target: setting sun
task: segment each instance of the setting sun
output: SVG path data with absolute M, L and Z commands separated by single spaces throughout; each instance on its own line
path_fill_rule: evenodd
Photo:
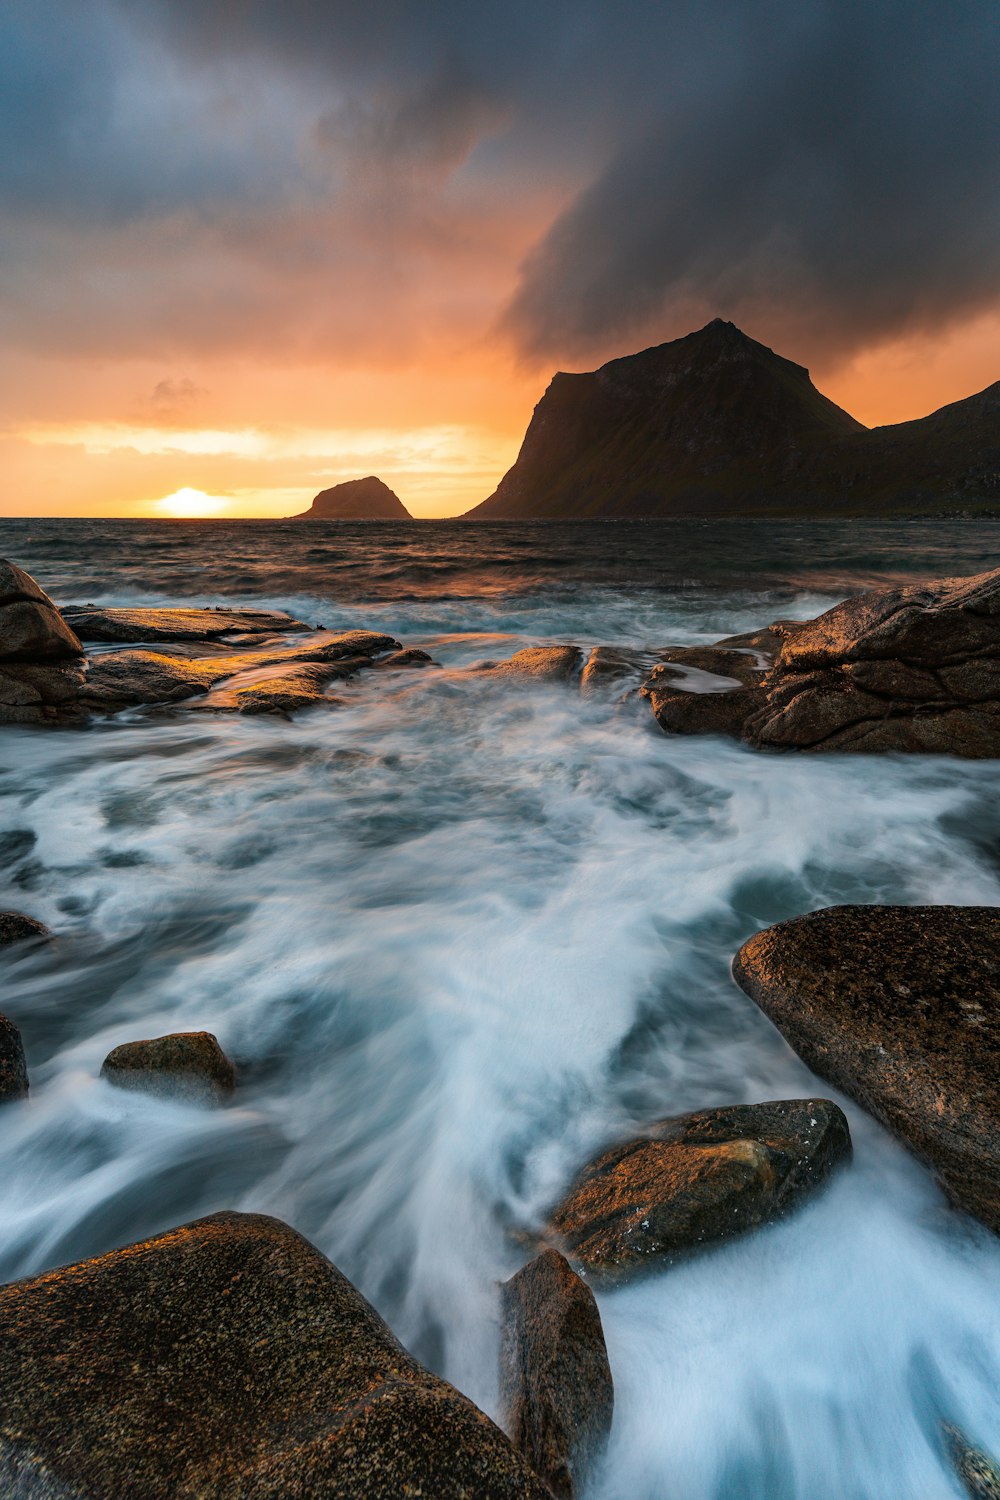
M 211 496 L 200 490 L 189 487 L 184 487 L 157 501 L 157 509 L 173 517 L 182 518 L 202 518 L 216 515 L 225 508 L 228 502 L 221 497 Z

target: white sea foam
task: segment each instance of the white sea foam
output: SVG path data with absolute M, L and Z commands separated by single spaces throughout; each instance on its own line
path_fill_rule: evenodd
M 929 759 L 763 756 L 715 739 L 666 739 L 642 705 L 448 671 L 364 677 L 343 707 L 281 722 L 206 715 L 119 722 L 84 733 L 6 731 L 0 749 L 0 832 L 20 831 L 3 901 L 33 912 L 61 933 L 55 945 L 4 957 L 2 1008 L 23 1028 L 32 1076 L 32 1100 L 0 1113 L 5 1185 L 0 1230 L 0 1274 L 20 1276 L 227 1206 L 277 1213 L 307 1233 L 367 1293 L 403 1340 L 488 1408 L 495 1402 L 496 1286 L 527 1254 L 510 1230 L 535 1228 L 589 1152 L 660 1115 L 714 1104 L 826 1092 L 729 977 L 732 952 L 759 925 L 842 900 L 1000 902 L 994 767 Z M 821 1197 L 783 1224 L 600 1299 L 618 1394 L 613 1441 L 591 1500 L 900 1500 L 943 1500 L 955 1492 L 935 1445 L 933 1416 L 941 1411 L 999 1450 L 1000 1313 L 995 1242 L 946 1208 L 926 1172 L 851 1105 L 856 1161 Z M 215 1031 L 242 1071 L 238 1105 L 215 1113 L 118 1092 L 98 1079 L 104 1053 L 127 1038 L 202 1027 Z M 754 622 L 746 604 L 661 619 L 655 630 L 699 638 Z M 448 665 L 482 654 L 465 639 L 436 648 Z M 496 609 L 494 625 L 523 645 L 521 616 Z M 546 632 L 566 639 L 584 606 L 578 603 Z M 592 610 L 592 640 L 614 639 Z

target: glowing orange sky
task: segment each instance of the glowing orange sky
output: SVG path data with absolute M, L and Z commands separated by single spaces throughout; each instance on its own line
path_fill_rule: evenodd
M 584 0 L 540 8 L 523 0 L 488 9 L 427 0 L 420 6 L 318 6 L 310 0 L 262 0 L 239 6 L 35 0 L 0 10 L 0 331 L 0 515 L 165 515 L 161 501 L 182 488 L 207 493 L 218 515 L 272 517 L 304 510 L 318 489 L 373 472 L 420 518 L 464 513 L 488 495 L 514 459 L 533 409 L 554 369 L 582 369 L 689 332 L 718 315 L 811 370 L 818 387 L 870 426 L 918 417 L 1000 379 L 1000 263 L 994 219 L 1000 121 L 994 0 L 965 0 L 961 16 L 783 0 L 757 8 L 726 0 L 700 4 Z
M 549 372 L 520 368 L 500 351 L 483 348 L 413 367 L 356 369 L 310 365 L 275 369 L 228 360 L 204 361 L 179 368 L 154 362 L 97 360 L 20 359 L 0 452 L 4 480 L 0 514 L 163 516 L 160 500 L 185 486 L 219 498 L 218 516 L 278 517 L 306 508 L 316 490 L 372 471 L 386 480 L 416 517 L 457 515 L 484 498 L 513 459 Z M 910 419 L 978 390 L 1000 375 L 1000 317 L 984 317 L 942 336 L 914 338 L 872 349 L 829 371 L 812 372 L 825 393 L 870 425 Z

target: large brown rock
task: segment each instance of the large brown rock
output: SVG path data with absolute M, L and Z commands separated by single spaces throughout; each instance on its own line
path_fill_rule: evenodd
M 52 601 L 29 575 L 9 561 L 0 558 L 0 663 L 24 662 L 47 663 L 82 657 L 83 649 L 80 640 L 64 621 Z
M 209 608 L 109 608 L 86 605 L 65 607 L 60 613 L 82 641 L 113 643 L 132 643 L 144 641 L 179 641 L 210 640 L 237 633 L 253 636 L 307 631 L 308 625 L 282 612 Z
M 396 1500 L 405 1495 L 452 1500 L 546 1500 L 546 1491 L 500 1431 L 471 1402 L 412 1358 L 356 1289 L 320 1253 L 286 1225 L 262 1216 L 224 1213 L 189 1224 L 144 1242 L 0 1289 L 0 1493 L 23 1500 L 349 1500 Z
M 650 675 L 643 689 L 662 728 L 672 733 L 731 732 L 758 748 L 869 752 L 945 753 L 971 758 L 994 758 L 1000 755 L 1000 569 L 969 578 L 947 579 L 920 586 L 874 590 L 846 601 L 811 622 L 777 622 L 757 638 L 778 645 L 771 670 L 732 692 L 728 705 L 709 711 L 671 684 L 664 667 Z M 719 661 L 721 649 L 753 637 L 736 637 L 713 648 Z
M 613 1279 L 754 1228 L 781 1216 L 826 1179 L 832 1169 L 851 1155 L 850 1135 L 843 1112 L 829 1100 L 807 1099 L 734 1106 L 661 1120 L 643 1137 L 613 1147 L 589 1163 L 551 1217 L 548 1234 L 591 1273 Z
M 101 1076 L 118 1087 L 213 1104 L 222 1103 L 235 1088 L 236 1078 L 233 1066 L 213 1034 L 208 1031 L 172 1034 L 120 1044 L 109 1053 L 102 1066 Z
M 614 1404 L 613 1384 L 598 1307 L 592 1292 L 558 1252 L 548 1248 L 520 1271 L 502 1287 L 501 1395 L 506 1429 L 517 1447 L 560 1500 L 573 1500 L 610 1433 Z
M 932 1168 L 952 1200 L 1000 1232 L 1000 909 L 984 907 L 844 906 L 827 909 L 765 929 L 742 946 L 734 962 L 734 976 L 813 1070 L 859 1102 Z

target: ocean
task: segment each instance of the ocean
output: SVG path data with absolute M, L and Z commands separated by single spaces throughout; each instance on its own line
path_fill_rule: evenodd
M 732 954 L 760 926 L 839 902 L 1000 904 L 1000 781 L 996 764 L 934 758 L 764 755 L 719 739 L 668 739 L 641 700 L 465 674 L 468 664 L 545 641 L 647 648 L 706 642 L 783 617 L 810 617 L 865 586 L 980 571 L 1000 565 L 1000 521 L 565 524 L 0 521 L 0 552 L 28 570 L 59 603 L 273 606 L 332 628 L 373 628 L 430 651 L 440 669 L 358 676 L 337 705 L 283 719 L 137 710 L 82 730 L 0 729 L 0 904 L 43 919 L 60 940 L 0 956 L 0 1007 L 23 1031 L 32 1083 L 31 1101 L 0 1112 L 0 1277 L 7 1280 L 92 1254 L 222 1208 L 276 1213 L 312 1239 L 363 1291 L 415 1354 L 495 1413 L 499 1282 L 525 1262 L 529 1237 L 590 1154 L 665 1114 L 811 1093 L 838 1098 L 851 1122 L 856 1158 L 821 1194 L 783 1222 L 619 1289 L 598 1292 L 617 1394 L 613 1438 L 586 1500 L 952 1500 L 957 1492 L 935 1442 L 938 1414 L 1000 1452 L 1000 1249 L 992 1236 L 949 1208 L 928 1173 L 867 1115 L 816 1079 L 730 977 Z M 214 1111 L 115 1090 L 98 1079 L 103 1056 L 120 1041 L 192 1028 L 214 1030 L 240 1072 L 236 1104 Z

